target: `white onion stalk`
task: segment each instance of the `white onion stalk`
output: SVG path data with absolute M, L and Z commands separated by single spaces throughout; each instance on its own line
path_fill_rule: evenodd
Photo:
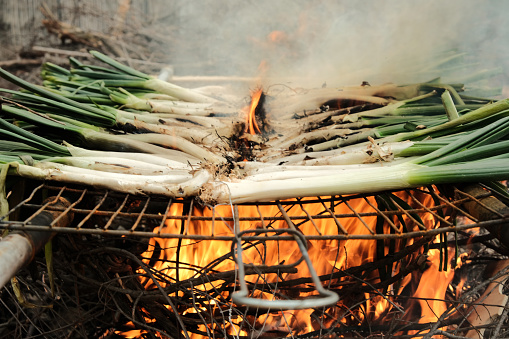
M 288 156 L 270 159 L 268 162 L 273 163 L 279 163 L 287 165 L 305 165 L 309 166 L 324 165 L 340 165 L 359 164 L 377 162 L 381 160 L 389 160 L 392 156 L 413 145 L 413 141 L 398 142 L 386 143 L 380 145 L 367 144 L 357 145 L 353 145 L 328 151 L 301 153 Z
M 113 178 L 104 175 L 104 172 L 88 170 L 83 170 L 79 171 L 75 170 L 71 171 L 55 168 L 41 168 L 19 164 L 20 163 L 12 163 L 9 172 L 13 174 L 28 178 L 39 180 L 52 180 L 66 183 L 87 185 L 132 194 L 162 195 L 170 197 L 193 197 L 198 195 L 202 187 L 211 177 L 208 171 L 202 170 L 195 173 L 191 179 L 177 183 L 172 183 L 171 176 L 155 176 L 151 181 L 148 177 L 146 181 L 134 179 L 141 177 L 136 175 L 119 174 L 115 174 Z
M 144 163 L 173 168 L 178 169 L 190 169 L 189 163 L 170 159 L 164 154 L 130 153 L 132 152 L 115 152 L 90 150 L 74 146 L 63 141 L 72 156 L 81 157 L 110 157 L 117 158 L 130 159 L 144 162 Z M 196 161 L 193 165 L 198 163 Z
M 326 130 L 318 130 L 304 133 L 300 133 L 296 136 L 288 140 L 285 140 L 271 144 L 271 147 L 283 149 L 288 149 L 293 146 L 294 149 L 298 147 L 300 148 L 314 140 L 331 140 L 329 139 L 340 137 L 357 132 L 350 129 L 328 129 Z
M 158 175 L 181 175 L 188 179 L 192 177 L 189 173 L 189 168 L 187 169 L 181 167 L 177 169 L 166 166 L 152 164 L 137 160 L 122 158 L 100 156 L 86 157 L 76 157 L 59 157 L 46 159 L 42 162 L 50 162 L 99 171 L 128 174 L 157 176 Z
M 148 100 L 148 102 L 151 107 L 150 111 L 153 113 L 171 113 L 184 115 L 207 116 L 214 114 L 238 114 L 240 108 L 220 102 L 210 104 L 208 103 L 192 103 L 179 101 L 161 100 Z
M 345 194 L 366 193 L 396 188 L 402 188 L 411 186 L 404 176 L 409 170 L 421 166 L 413 164 L 407 164 L 396 167 L 386 167 L 371 169 L 357 169 L 353 171 L 338 170 L 336 174 L 325 176 L 316 176 L 278 180 L 268 180 L 263 182 L 243 180 L 239 182 L 215 182 L 207 184 L 204 189 L 204 195 L 208 202 L 223 203 L 240 203 L 254 201 L 271 201 L 304 196 L 315 196 Z
M 120 178 L 120 173 L 116 172 L 110 172 L 75 166 L 52 162 L 50 161 L 42 161 L 33 165 L 33 167 L 44 170 L 51 171 L 52 175 L 57 171 L 64 174 L 74 174 L 93 177 L 102 177 L 102 178 L 115 180 Z M 193 176 L 188 173 L 183 173 L 179 170 L 176 174 L 158 175 L 141 175 L 134 173 L 123 173 L 120 180 L 129 181 L 135 183 L 146 184 L 144 183 L 156 182 L 161 184 L 170 183 L 180 183 L 188 180 Z
M 378 108 L 363 112 L 357 113 L 349 114 L 344 117 L 343 122 L 356 122 L 361 117 L 378 117 L 393 114 L 397 109 L 406 104 L 423 99 L 430 97 L 437 93 L 434 91 L 402 101 L 390 103 L 383 107 Z
M 132 123 L 137 129 L 150 131 L 155 133 L 181 137 L 191 142 L 210 145 L 221 145 L 225 146 L 226 144 L 223 138 L 228 138 L 241 131 L 242 125 L 238 123 L 232 123 L 232 125 L 227 127 L 215 129 L 207 128 L 196 128 L 168 126 L 161 124 L 149 124 L 135 119 Z
M 319 166 L 280 166 L 262 167 L 251 173 L 247 172 L 243 180 L 259 182 L 269 180 L 283 180 L 296 178 L 317 177 L 336 175 L 342 171 L 353 171 L 367 169 L 374 169 L 372 170 L 398 165 L 411 160 L 415 158 L 402 158 L 387 162 L 381 162 L 361 164 L 341 165 Z
M 191 115 L 208 116 L 214 113 L 214 108 L 210 104 L 196 103 L 191 103 L 174 101 L 156 100 L 147 101 L 150 106 L 150 111 L 160 113 L 171 113 L 185 115 Z
M 183 138 L 177 136 L 163 135 L 155 133 L 147 133 L 145 134 L 133 134 L 123 135 L 122 137 L 133 141 L 137 140 L 153 144 L 174 148 L 179 150 L 198 159 L 214 163 L 221 163 L 226 160 L 222 157 L 217 155 Z
M 118 94 L 110 94 L 110 98 L 114 101 L 119 103 L 126 107 L 148 112 L 171 113 L 183 115 L 189 114 L 196 115 L 207 116 L 215 112 L 213 108 L 212 109 L 211 103 L 207 103 L 166 100 L 142 99 L 130 93 L 123 88 L 119 88 L 119 91 L 124 95 Z
M 506 156 L 509 144 L 504 138 L 509 134 L 509 116 L 505 116 L 483 127 L 454 140 L 432 152 L 403 163 L 391 166 L 362 168 L 338 170 L 335 174 L 322 176 L 317 175 L 313 176 L 280 180 L 267 180 L 263 182 L 244 180 L 240 182 L 215 182 L 207 184 L 202 195 L 207 202 L 228 203 L 241 203 L 251 201 L 268 201 L 307 196 L 336 195 L 362 193 L 372 193 L 385 190 L 393 190 L 435 184 L 505 180 L 509 177 L 509 161 Z M 461 120 L 463 116 L 452 121 Z M 484 109 L 480 112 L 486 114 Z
M 123 151 L 133 151 L 144 152 L 154 154 L 163 154 L 170 159 L 183 162 L 197 160 L 197 158 L 189 154 L 177 150 L 164 148 L 139 139 L 129 138 L 130 134 L 122 135 L 117 135 L 109 134 L 88 129 L 81 129 L 81 136 L 85 139 L 87 144 L 106 150 Z
M 311 91 L 305 94 L 296 96 L 292 96 L 285 100 L 280 100 L 269 106 L 269 112 L 279 119 L 287 119 L 292 117 L 295 112 L 311 111 L 325 103 L 332 100 L 352 100 L 360 102 L 372 103 L 380 105 L 387 105 L 390 101 L 384 98 L 379 97 L 366 94 L 351 93 L 347 91 L 342 91 L 335 89 L 324 89 L 316 91 Z
M 218 101 L 214 99 L 201 94 L 190 89 L 187 89 L 147 75 L 120 63 L 105 55 L 96 51 L 90 51 L 91 54 L 98 59 L 123 72 L 124 73 L 137 77 L 142 81 L 142 87 L 153 90 L 153 91 L 163 93 L 182 100 L 192 102 L 198 102 L 209 103 Z
M 207 116 L 217 113 L 224 114 L 238 114 L 239 108 L 220 102 L 210 104 L 206 103 L 192 103 L 179 101 L 159 100 L 149 100 L 148 102 L 151 107 L 151 112 L 156 113 L 171 113 L 184 115 Z
M 156 78 L 152 78 L 145 81 L 144 87 L 158 92 L 172 96 L 184 101 L 199 103 L 212 103 L 218 101 L 216 100 L 194 91 L 191 89 L 184 88 L 167 82 Z
M 499 180 L 507 179 L 509 172 L 507 159 L 487 159 L 479 161 L 429 167 L 411 162 L 406 162 L 398 165 L 376 168 L 367 168 L 351 170 L 338 170 L 336 174 L 324 176 L 315 176 L 282 180 L 268 180 L 263 182 L 243 180 L 239 182 L 212 182 L 205 185 L 201 197 L 206 203 L 243 203 L 253 201 L 271 201 L 306 196 L 341 195 L 349 194 L 372 193 L 387 190 L 398 190 L 432 184 L 454 183 Z
M 183 125 L 187 120 L 187 125 L 199 125 L 206 128 L 221 128 L 227 126 L 222 121 L 214 117 L 199 116 L 185 115 L 169 113 L 155 113 L 137 114 L 120 110 L 115 110 L 117 116 L 116 118 L 118 123 L 131 123 L 136 120 L 137 120 L 152 124 L 162 124 L 174 126 Z
M 178 100 L 177 98 L 164 94 L 160 93 L 151 92 L 147 93 L 139 94 L 134 95 L 141 99 L 152 100 Z

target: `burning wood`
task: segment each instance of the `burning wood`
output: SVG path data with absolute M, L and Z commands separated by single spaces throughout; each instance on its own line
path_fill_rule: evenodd
M 206 207 L 183 201 L 158 206 L 166 214 L 158 216 L 148 202 L 132 196 L 121 199 L 96 197 L 98 214 L 84 224 L 85 228 L 106 226 L 107 230 L 98 229 L 105 239 L 92 235 L 82 235 L 76 238 L 59 237 L 55 255 L 56 274 L 66 282 L 59 295 L 70 305 L 76 290 L 76 281 L 85 283 L 86 291 L 80 291 L 80 311 L 85 315 L 79 329 L 91 337 L 97 337 L 107 329 L 97 325 L 94 315 L 101 309 L 101 320 L 125 337 L 140 337 L 145 333 L 173 337 L 173 333 L 183 331 L 194 338 L 262 335 L 324 336 L 329 335 L 360 337 L 382 334 L 397 337 L 425 335 L 429 332 L 434 338 L 443 333 L 466 332 L 471 324 L 463 322 L 468 309 L 483 291 L 475 277 L 464 273 L 478 266 L 472 260 L 486 258 L 486 253 L 477 249 L 473 255 L 453 258 L 455 244 L 462 250 L 477 241 L 487 241 L 485 236 L 468 237 L 464 231 L 476 225 L 452 226 L 458 202 L 448 204 L 437 199 L 438 191 L 416 190 L 376 196 L 345 196 L 329 198 L 308 198 L 269 204 L 258 204 Z M 302 251 L 288 231 L 288 217 L 306 240 L 306 249 L 322 285 L 340 297 L 339 303 L 321 308 L 283 311 L 276 308 L 268 310 L 232 304 L 232 295 L 239 289 L 236 265 L 236 248 L 230 245 L 239 235 L 245 276 L 250 298 L 305 300 L 317 294 L 304 263 L 300 259 Z M 132 237 L 108 237 L 110 230 L 124 227 L 130 229 L 141 219 L 140 211 L 146 211 L 141 223 L 144 228 L 159 224 L 146 242 Z M 22 285 L 20 291 L 36 304 L 43 304 L 30 291 L 44 296 L 43 286 L 36 285 L 29 291 Z M 452 232 L 447 245 L 442 237 L 425 234 L 429 230 L 442 233 Z M 467 277 L 462 289 L 458 280 Z M 122 216 L 122 220 L 111 220 L 116 215 Z M 101 289 L 101 293 L 92 292 L 96 287 Z M 455 242 L 453 235 L 455 230 L 458 234 Z M 84 211 L 79 204 L 76 211 Z

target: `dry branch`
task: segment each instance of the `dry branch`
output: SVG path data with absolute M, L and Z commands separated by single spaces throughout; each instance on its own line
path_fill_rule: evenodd
M 0 61 L 0 67 L 8 68 L 13 67 L 34 66 L 40 66 L 43 62 L 43 60 L 39 58 L 35 59 L 18 59 L 10 60 Z

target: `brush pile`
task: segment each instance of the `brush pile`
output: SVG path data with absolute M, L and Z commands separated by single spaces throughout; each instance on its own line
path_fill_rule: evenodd
M 187 89 L 155 78 L 124 65 L 98 52 L 90 53 L 105 66 L 86 64 L 70 57 L 70 70 L 47 62 L 42 69 L 43 86 L 36 86 L 0 69 L 0 75 L 20 87 L 19 91 L 2 89 L 2 108 L 0 116 L 0 160 L 4 173 L 31 178 L 83 184 L 135 194 L 154 194 L 172 197 L 197 197 L 205 203 L 236 203 L 313 196 L 374 192 L 440 183 L 490 181 L 509 179 L 509 99 L 497 101 L 461 95 L 462 84 L 442 84 L 438 78 L 427 83 L 398 86 L 391 84 L 384 85 L 302 90 L 258 91 L 257 106 L 253 103 L 250 114 L 244 108 L 246 101 L 216 88 Z

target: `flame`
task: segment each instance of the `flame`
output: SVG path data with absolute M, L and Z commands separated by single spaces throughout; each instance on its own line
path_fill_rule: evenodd
M 440 262 L 439 258 L 440 254 L 438 249 L 434 249 L 428 251 L 428 259 L 431 265 L 421 276 L 418 288 L 415 292 L 415 297 L 420 298 L 418 301 L 421 308 L 421 316 L 420 323 L 436 322 L 441 315 L 446 311 L 447 305 L 444 299 L 447 289 L 454 275 L 454 271 L 450 268 L 446 271 L 440 271 L 438 266 Z
M 134 328 L 132 330 L 122 331 L 114 331 L 115 334 L 121 335 L 126 338 L 141 338 L 142 335 L 147 333 L 147 331 L 143 330 L 134 329 L 135 327 L 134 323 L 131 321 L 130 321 L 125 324 L 125 327 L 132 328 Z
M 245 130 L 244 132 L 253 135 L 257 133 L 261 133 L 260 129 L 256 121 L 256 117 L 255 115 L 256 109 L 260 101 L 261 95 L 262 97 L 263 92 L 262 88 L 260 88 L 252 92 L 251 98 L 251 102 L 249 108 Z
M 224 329 L 230 335 L 248 336 L 274 331 L 296 335 L 313 331 L 340 323 L 345 325 L 360 324 L 364 322 L 382 321 L 393 310 L 397 303 L 391 296 L 400 294 L 408 286 L 415 284 L 413 297 L 431 299 L 427 302 L 421 300 L 407 308 L 406 316 L 410 317 L 412 312 L 420 308 L 420 322 L 436 321 L 447 307 L 444 296 L 454 274 L 453 268 L 441 272 L 438 268 L 440 261 L 438 250 L 430 250 L 427 259 L 429 266 L 419 278 L 416 272 L 403 278 L 398 286 L 385 295 L 370 293 L 354 295 L 342 299 L 341 303 L 325 310 L 326 314 L 318 321 L 312 310 L 285 311 L 266 313 L 260 310 L 258 316 L 250 316 L 250 326 L 230 320 Z M 150 238 L 149 248 L 143 255 L 145 264 L 150 264 L 166 280 L 159 283 L 165 288 L 165 281 L 172 283 L 193 278 L 201 268 L 208 267 L 213 272 L 234 272 L 236 264 L 231 258 L 231 241 L 179 239 L 174 238 Z M 306 214 L 319 215 L 324 213 L 326 203 L 316 202 L 304 204 L 295 204 L 286 209 L 289 216 L 302 218 L 296 224 L 302 233 L 308 235 L 333 235 L 342 234 L 343 230 L 349 233 L 370 235 L 375 229 L 377 218 L 372 206 L 377 206 L 374 197 L 350 199 L 347 206 L 343 203 L 328 207 L 336 214 L 346 215 L 339 219 L 317 218 L 311 223 Z M 308 240 L 308 252 L 319 277 L 374 261 L 377 257 L 377 242 L 372 240 L 339 240 L 330 239 Z M 172 204 L 169 212 L 169 216 L 184 216 L 178 219 L 169 218 L 163 227 L 153 231 L 172 234 L 235 236 L 232 206 L 216 206 L 212 208 L 194 207 L 191 213 L 196 217 L 206 217 L 200 220 L 184 218 L 189 212 L 180 204 Z M 271 240 L 259 245 L 245 246 L 242 259 L 245 265 L 258 265 L 274 266 L 295 262 L 302 255 L 295 241 Z M 238 224 L 239 231 L 258 229 L 288 229 L 277 206 L 273 205 L 258 206 L 240 205 L 237 210 L 242 218 Z M 246 275 L 246 281 L 254 284 L 263 279 L 264 283 L 276 283 L 310 276 L 305 262 L 296 266 L 297 272 L 284 272 Z M 190 307 L 181 314 L 208 312 L 212 309 L 223 310 L 227 307 L 223 301 L 230 298 L 230 292 L 224 291 L 221 295 L 210 299 L 207 307 Z M 406 224 L 408 231 L 417 231 L 419 226 L 406 215 L 393 218 L 394 226 L 401 231 Z M 205 293 L 224 284 L 224 280 L 219 279 L 192 286 L 196 291 Z M 302 298 L 317 294 L 311 287 L 307 292 L 296 292 L 291 288 L 282 289 L 278 292 L 292 298 Z M 346 277 L 329 281 L 331 287 L 348 286 L 359 282 Z M 376 269 L 364 276 L 364 281 L 375 284 L 381 281 Z M 252 297 L 271 299 L 275 297 L 273 291 L 252 291 Z M 427 228 L 436 228 L 436 222 L 430 214 L 420 216 Z M 154 281 L 142 276 L 140 281 L 146 289 L 155 289 Z M 395 242 L 396 250 L 414 242 L 409 238 L 404 244 L 402 239 Z M 215 329 L 215 325 L 197 325 L 202 332 Z M 403 264 L 397 263 L 389 274 L 396 275 Z M 421 203 L 430 206 L 433 200 L 426 194 Z M 398 196 L 410 204 L 410 199 L 404 191 Z M 383 233 L 395 232 L 386 222 Z M 351 210 L 363 214 L 361 223 Z M 309 288 L 313 285 L 303 284 L 294 287 Z M 422 252 L 411 255 L 414 259 Z M 359 306 L 355 308 L 348 308 L 354 304 Z M 260 220 L 260 215 L 264 215 L 264 220 Z M 387 245 L 384 251 L 389 254 Z M 213 219 L 212 223 L 204 219 Z M 218 258 L 230 258 L 217 261 Z
M 449 262 L 445 264 L 447 269 L 440 270 L 440 249 L 430 249 L 427 254 L 428 255 L 427 262 L 430 265 L 418 279 L 418 287 L 412 295 L 415 297 L 416 303 L 410 305 L 407 315 L 408 319 L 409 317 L 417 307 L 420 311 L 420 316 L 419 323 L 431 323 L 436 322 L 447 309 L 448 305 L 445 299 L 447 289 L 452 289 L 451 283 L 454 277 L 454 268 L 462 265 L 462 259 L 468 254 L 464 253 L 458 257 L 455 266 Z M 457 286 L 461 289 L 466 279 L 462 279 L 461 283 Z M 436 236 L 435 243 L 440 242 L 440 237 Z M 411 330 L 409 334 L 416 334 Z M 420 332 L 423 333 L 428 332 L 425 330 Z M 456 295 L 461 296 L 461 292 Z

